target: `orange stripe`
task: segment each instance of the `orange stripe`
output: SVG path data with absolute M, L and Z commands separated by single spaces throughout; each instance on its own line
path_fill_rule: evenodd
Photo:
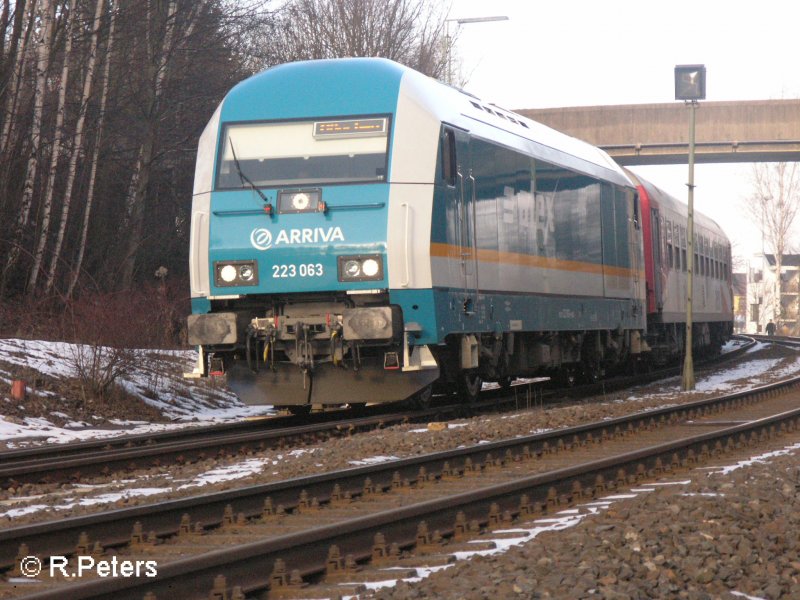
M 478 249 L 478 261 L 501 264 L 510 264 L 522 266 L 564 271 L 633 278 L 637 275 L 634 269 L 583 262 L 566 260 L 512 252 L 504 252 L 488 249 Z M 458 246 L 449 244 L 432 242 L 430 248 L 431 256 L 460 260 L 462 248 Z M 638 276 L 644 278 L 644 271 L 639 271 Z M 472 249 L 464 248 L 465 253 Z

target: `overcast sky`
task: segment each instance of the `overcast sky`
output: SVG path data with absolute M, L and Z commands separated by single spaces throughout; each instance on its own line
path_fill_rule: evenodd
M 469 80 L 465 88 L 479 97 L 509 109 L 674 102 L 674 65 L 704 63 L 707 69 L 707 101 L 800 98 L 800 0 L 761 0 L 757 2 L 704 0 L 453 0 L 450 18 L 507 15 L 508 21 L 461 25 L 455 51 Z M 751 164 L 740 165 L 695 165 L 695 208 L 717 220 L 734 242 L 734 254 L 747 255 L 761 250 L 761 237 L 745 216 L 741 206 L 751 194 Z M 688 169 L 685 165 L 632 168 L 636 172 L 685 202 Z

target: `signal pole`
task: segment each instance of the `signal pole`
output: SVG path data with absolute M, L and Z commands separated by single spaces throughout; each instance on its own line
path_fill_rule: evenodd
M 686 329 L 685 334 L 685 354 L 681 386 L 683 391 L 690 391 L 695 389 L 695 378 L 693 364 L 692 346 L 693 312 L 693 280 L 695 266 L 694 262 L 694 177 L 696 110 L 698 105 L 698 101 L 705 98 L 705 79 L 706 71 L 704 65 L 676 65 L 675 70 L 675 99 L 684 101 L 690 109 L 688 165 L 689 169 L 688 180 L 687 269 Z

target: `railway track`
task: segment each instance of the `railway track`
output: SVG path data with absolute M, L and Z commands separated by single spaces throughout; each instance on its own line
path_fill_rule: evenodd
M 748 334 L 748 337 L 756 341 L 766 343 L 770 343 L 787 346 L 788 347 L 796 348 L 800 347 L 800 338 L 788 336 L 772 336 L 753 334 Z
M 362 409 L 356 417 L 353 411 L 343 410 L 312 414 L 303 421 L 294 415 L 205 427 L 56 445 L 4 452 L 0 460 L 0 486 L 7 488 L 27 483 L 54 483 L 79 482 L 97 476 L 123 475 L 138 469 L 190 462 L 229 455 L 246 456 L 266 449 L 320 443 L 332 437 L 343 436 L 405 422 L 423 422 L 469 411 L 495 410 L 499 407 L 518 408 L 560 397 L 569 400 L 618 390 L 675 375 L 680 369 L 671 368 L 638 375 L 621 377 L 564 390 L 524 384 L 512 386 L 511 390 L 492 390 L 483 394 L 481 401 L 467 407 L 462 403 L 440 397 L 429 409 L 397 411 L 397 407 L 378 405 Z M 705 363 L 709 367 L 741 355 L 756 342 L 751 342 L 737 350 Z
M 662 473 L 696 465 L 700 460 L 800 429 L 800 410 L 795 407 L 800 378 L 746 392 L 568 429 L 349 470 L 152 505 L 0 531 L 0 566 L 9 570 L 22 553 L 45 555 L 75 554 L 114 553 L 121 559 L 158 560 L 158 576 L 152 579 L 101 579 L 60 586 L 58 581 L 24 586 L 31 598 L 101 598 L 113 593 L 115 598 L 141 598 L 150 591 L 159 599 L 181 590 L 180 597 L 207 597 L 215 585 L 220 589 L 238 585 L 245 596 L 268 589 L 273 597 L 311 597 L 300 581 L 367 580 L 388 564 L 409 569 L 420 561 L 403 555 L 412 548 L 444 560 L 471 536 L 582 502 Z M 371 560 L 375 563 L 358 573 L 356 566 Z

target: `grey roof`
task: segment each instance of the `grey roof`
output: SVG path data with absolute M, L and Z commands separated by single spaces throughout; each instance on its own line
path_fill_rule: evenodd
M 800 254 L 783 254 L 781 263 L 783 267 L 796 267 L 800 266 Z M 770 266 L 775 266 L 776 262 L 775 257 L 776 259 L 776 254 L 765 254 L 765 258 L 766 258 Z

